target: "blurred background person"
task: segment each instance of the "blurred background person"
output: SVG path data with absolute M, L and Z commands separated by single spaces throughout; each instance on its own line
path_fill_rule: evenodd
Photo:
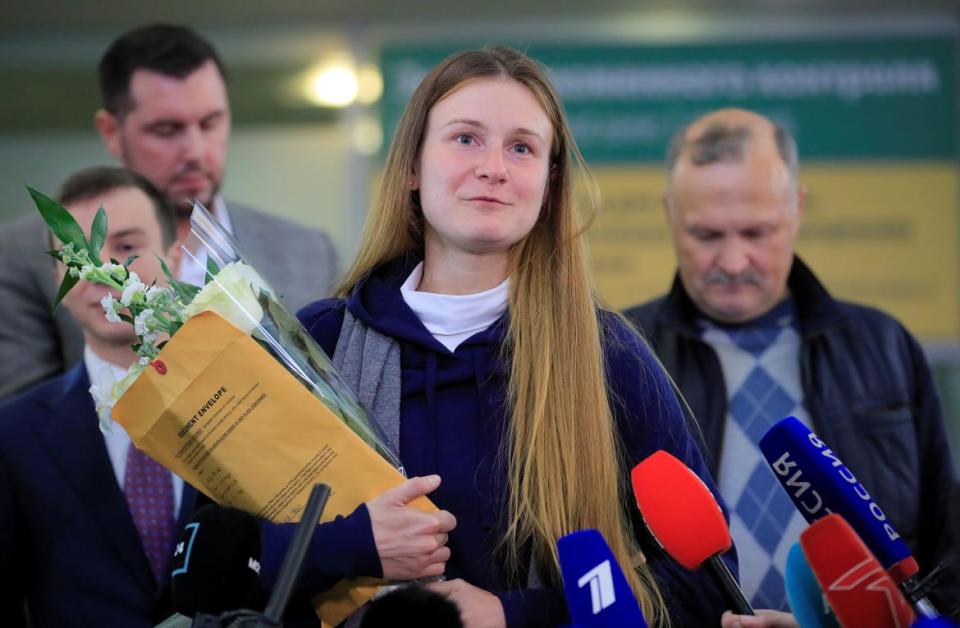
M 700 117 L 677 134 L 668 154 L 669 181 L 662 202 L 680 267 L 668 295 L 626 311 L 627 316 L 646 336 L 678 386 L 703 433 L 709 465 L 731 510 L 731 532 L 740 553 L 741 581 L 754 606 L 787 609 L 783 577 L 787 553 L 807 524 L 773 475 L 757 444 L 770 426 L 790 414 L 810 425 L 865 485 L 927 572 L 950 554 L 948 495 L 956 479 L 939 398 L 920 345 L 899 322 L 879 310 L 834 299 L 794 251 L 807 190 L 800 184 L 796 143 L 788 131 L 762 116 L 742 109 L 725 109 Z
M 336 255 L 329 235 L 223 199 L 220 192 L 226 164 L 231 118 L 224 66 L 213 46 L 186 27 L 152 23 L 126 32 L 113 42 L 99 62 L 99 81 L 103 107 L 95 115 L 95 125 L 110 154 L 132 171 L 140 173 L 160 189 L 177 210 L 177 237 L 196 252 L 184 257 L 180 279 L 199 285 L 203 282 L 206 255 L 188 239 L 189 217 L 194 198 L 204 204 L 235 237 L 250 262 L 256 265 L 289 307 L 295 309 L 329 293 L 337 273 Z M 0 398 L 66 369 L 79 358 L 82 341 L 79 327 L 65 310 L 55 316 L 50 311 L 57 290 L 48 271 L 42 245 L 44 228 L 37 215 L 30 215 L 0 231 L 0 317 L 7 322 L 0 329 Z
M 0 610 L 6 626 L 50 627 L 76 625 L 151 627 L 172 613 L 168 582 L 174 543 L 192 512 L 197 491 L 135 447 L 119 423 L 102 434 L 90 386 L 107 391 L 138 358 L 131 347 L 137 340 L 132 324 L 106 321 L 101 301 L 111 289 L 81 280 L 62 301 L 83 330 L 83 359 L 69 370 L 0 403 L 0 552 L 9 563 L 0 576 Z M 120 168 L 96 167 L 76 173 L 63 183 L 58 198 L 88 235 L 99 206 L 104 208 L 110 227 L 100 256 L 126 260 L 131 255 L 139 256 L 129 267 L 147 284 L 165 284 L 160 259 L 175 273 L 180 252 L 175 240 L 176 217 L 173 208 L 154 186 L 139 175 Z M 62 279 L 64 265 L 48 262 L 47 273 Z

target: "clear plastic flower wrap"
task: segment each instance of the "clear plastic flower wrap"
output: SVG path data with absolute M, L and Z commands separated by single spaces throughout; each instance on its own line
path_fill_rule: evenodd
M 70 214 L 56 202 L 31 189 L 37 207 L 62 246 L 49 252 L 67 266 L 56 303 L 81 279 L 109 286 L 112 290 L 102 301 L 106 319 L 133 327 L 138 340 L 133 346 L 137 357 L 125 376 L 114 382 L 98 381 L 91 389 L 104 429 L 111 429 L 114 419 L 124 427 L 135 445 L 219 503 L 237 507 L 280 523 L 299 520 L 311 486 L 322 481 L 333 489 L 322 520 L 352 513 L 359 505 L 404 482 L 400 460 L 321 349 L 253 266 L 244 259 L 235 241 L 202 206 L 196 205 L 191 216 L 191 247 L 183 246 L 184 261 L 204 280 L 201 287 L 178 281 L 164 265 L 168 285 L 145 285 L 129 267 L 135 259 L 102 261 L 98 256 L 107 234 L 106 213 L 98 212 L 88 238 Z M 384 582 L 370 577 L 343 581 L 313 599 L 323 624 L 335 626 L 371 597 Z M 437 508 L 423 496 L 410 504 L 429 513 Z
M 105 215 L 94 222 L 90 238 L 86 239 L 70 215 L 54 201 L 31 189 L 37 207 L 63 246 L 51 253 L 68 266 L 56 304 L 79 279 L 99 283 L 115 289 L 121 295 L 104 297 L 102 304 L 108 321 L 132 323 L 139 340 L 134 347 L 140 357 L 122 379 L 92 388 L 103 428 L 110 429 L 112 407 L 186 321 L 204 311 L 213 311 L 252 337 L 365 442 L 393 466 L 402 468 L 397 453 L 388 446 L 380 431 L 367 415 L 326 355 L 252 265 L 245 260 L 233 238 L 200 203 L 196 203 L 191 214 L 190 246 L 180 246 L 185 259 L 203 269 L 204 285 L 199 287 L 176 280 L 164 264 L 169 287 L 143 284 L 135 272 L 128 270 L 133 257 L 121 264 L 117 259 L 104 262 L 99 259 L 99 249 L 105 239 L 107 226 Z
M 269 285 L 243 257 L 235 241 L 203 206 L 197 202 L 191 214 L 191 236 L 202 246 L 200 255 L 186 246 L 182 247 L 183 254 L 194 263 L 206 269 L 204 286 L 185 308 L 187 318 L 203 311 L 214 311 L 249 334 L 351 429 L 395 468 L 402 469 L 398 455 L 387 445 L 382 433 L 360 405 L 327 356 L 300 323 L 285 307 Z

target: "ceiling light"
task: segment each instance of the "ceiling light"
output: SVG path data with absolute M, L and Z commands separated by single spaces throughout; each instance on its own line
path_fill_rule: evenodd
M 329 107 L 344 107 L 350 105 L 357 99 L 359 88 L 358 76 L 351 64 L 339 62 L 325 65 L 310 71 L 307 76 L 305 87 L 306 98 L 314 105 Z

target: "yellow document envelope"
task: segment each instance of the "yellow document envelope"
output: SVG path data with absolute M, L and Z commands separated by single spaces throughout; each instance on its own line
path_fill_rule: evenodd
M 276 522 L 298 521 L 314 483 L 323 482 L 332 488 L 321 522 L 349 514 L 359 505 L 404 482 L 403 476 L 364 442 L 250 336 L 211 311 L 191 318 L 164 347 L 153 366 L 147 368 L 115 405 L 112 416 L 126 429 L 135 445 L 221 505 L 236 507 Z M 370 598 L 382 582 L 371 578 L 339 582 L 337 586 L 313 599 L 323 624 L 334 627 Z M 427 498 L 420 497 L 411 504 L 425 512 L 437 509 Z

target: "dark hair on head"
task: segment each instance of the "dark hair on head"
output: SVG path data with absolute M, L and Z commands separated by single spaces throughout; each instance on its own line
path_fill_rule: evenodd
M 60 187 L 57 193 L 57 199 L 63 206 L 97 197 L 116 189 L 133 188 L 140 190 L 149 198 L 154 208 L 154 212 L 161 229 L 164 247 L 170 247 L 176 239 L 176 216 L 175 209 L 156 187 L 140 174 L 123 168 L 115 167 L 97 166 L 78 171 L 67 178 Z
M 180 79 L 184 78 L 208 61 L 213 60 L 221 76 L 226 81 L 226 73 L 223 63 L 213 46 L 190 29 L 179 25 L 158 23 L 140 26 L 123 34 L 112 43 L 99 62 L 98 73 L 103 108 L 117 116 L 123 116 L 131 109 L 133 104 L 130 99 L 130 80 L 136 70 L 144 69 Z
M 668 171 L 672 172 L 682 152 L 689 150 L 691 164 L 702 166 L 724 161 L 737 163 L 743 160 L 745 143 L 752 137 L 751 129 L 743 124 L 733 126 L 714 122 L 699 137 L 687 139 L 688 126 L 681 129 L 673 136 L 668 149 L 667 162 Z M 791 133 L 781 125 L 773 124 L 774 141 L 779 153 L 793 180 L 797 180 L 799 170 L 797 145 Z
M 463 628 L 458 609 L 454 604 L 442 596 L 420 586 L 413 585 L 400 588 L 374 600 L 369 606 L 363 617 L 360 628 L 385 628 L 397 626 L 429 626 L 433 628 Z

